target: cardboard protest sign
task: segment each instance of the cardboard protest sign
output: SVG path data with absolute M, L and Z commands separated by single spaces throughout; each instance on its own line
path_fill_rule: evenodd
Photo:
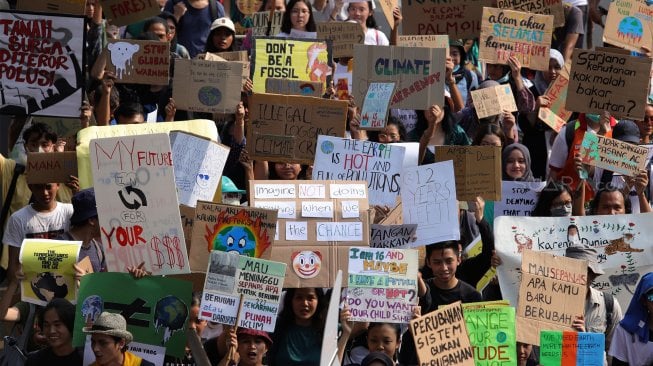
M 621 0 L 618 2 L 611 2 L 608 11 L 603 36 L 603 41 L 615 46 L 634 51 L 641 52 L 643 47 L 653 50 L 653 25 L 651 21 L 651 13 L 649 3 L 645 0 Z
M 418 255 L 417 250 L 405 249 L 376 249 L 364 247 L 350 247 L 349 252 L 347 304 L 351 313 L 351 321 L 374 322 L 407 323 L 413 318 L 413 307 L 418 305 L 417 282 Z
M 452 160 L 454 165 L 456 189 L 456 196 L 458 200 L 465 201 L 474 201 L 478 195 L 487 200 L 491 200 L 496 201 L 501 199 L 501 148 L 494 146 L 435 146 L 435 158 L 437 162 Z
M 479 36 L 481 29 L 481 20 L 483 7 L 488 6 L 492 6 L 492 1 L 488 0 L 459 0 L 454 4 L 446 2 L 426 2 L 414 0 L 402 0 L 402 5 L 401 7 L 404 19 L 411 21 L 402 22 L 402 33 L 408 35 L 428 35 L 447 34 L 451 39 L 471 38 L 475 38 Z
M 521 62 L 522 66 L 537 70 L 548 70 L 549 60 L 549 52 L 553 29 L 553 16 L 528 13 L 503 9 L 496 9 L 487 7 L 483 9 L 481 34 L 479 42 L 479 59 L 492 64 L 507 64 L 508 59 L 513 56 Z
M 313 164 L 318 135 L 339 136 L 344 137 L 347 113 L 348 102 L 318 98 L 267 94 L 253 94 L 249 101 L 250 119 L 247 128 L 247 147 L 250 158 L 254 160 L 267 160 L 275 162 L 285 162 Z
M 385 128 L 389 105 L 393 96 L 396 84 L 393 82 L 374 82 L 370 83 L 364 99 L 361 114 L 360 129 L 377 130 L 381 130 Z
M 498 307 L 487 306 L 485 307 L 463 307 L 464 311 L 464 316 L 470 341 L 472 348 L 476 365 L 492 365 L 499 364 L 507 366 L 517 366 L 516 332 L 515 329 L 515 308 L 506 306 Z M 475 302 L 469 305 L 476 305 Z
M 77 157 L 75 151 L 67 151 L 65 152 L 37 153 L 28 153 L 27 157 L 26 176 L 28 184 L 51 183 L 63 183 L 68 182 L 71 176 L 77 176 Z
M 621 54 L 575 49 L 573 55 L 568 92 L 565 108 L 572 111 L 579 112 L 600 114 L 607 110 L 613 117 L 640 120 L 644 119 L 644 112 L 647 100 L 651 69 L 651 59 L 647 57 L 638 57 Z
M 83 17 L 59 15 L 13 12 L 0 12 L 0 61 L 0 77 L 2 84 L 0 91 L 0 114 L 40 115 L 79 118 L 79 109 L 81 105 L 84 85 L 84 42 L 85 26 Z M 62 31 L 67 36 L 61 38 Z
M 513 112 L 517 111 L 516 103 L 509 84 L 504 84 L 477 90 L 471 90 L 471 96 L 474 104 L 474 108 L 479 119 L 491 116 L 495 116 L 503 113 L 503 111 Z
M 285 287 L 332 287 L 335 274 L 339 268 L 346 273 L 348 260 L 348 246 L 369 246 L 369 213 L 367 181 L 323 180 L 299 181 L 268 180 L 270 181 L 250 181 L 250 204 L 256 208 L 278 209 L 277 236 L 271 249 L 270 259 L 289 264 L 285 282 Z
M 396 82 L 396 87 L 390 108 L 422 109 L 433 104 L 443 105 L 444 97 L 444 78 L 445 50 L 441 49 L 406 47 L 384 46 L 354 45 L 354 58 L 356 65 L 353 71 L 353 94 L 356 101 L 363 101 L 371 83 L 376 82 Z
M 83 327 L 91 325 L 103 311 L 119 313 L 125 317 L 127 322 L 127 330 L 131 332 L 135 341 L 140 343 L 165 347 L 165 353 L 178 357 L 183 357 L 186 341 L 184 333 L 188 326 L 191 303 L 191 286 L 189 282 L 158 276 L 146 276 L 140 279 L 135 279 L 129 274 L 123 273 L 101 272 L 83 276 L 80 285 L 75 317 L 75 326 L 73 336 L 73 346 L 78 347 L 84 346 L 85 335 L 82 331 Z
M 199 317 L 206 320 L 234 326 L 273 332 L 275 327 L 281 296 L 286 269 L 286 263 L 281 263 L 240 255 L 236 252 L 211 251 L 206 276 Z M 240 316 L 238 316 L 241 298 L 243 302 Z M 240 323 L 235 324 L 238 318 Z
M 313 180 L 328 180 L 332 179 L 345 180 L 363 180 L 368 181 L 369 203 L 373 205 L 386 205 L 394 208 L 399 193 L 400 185 L 400 175 L 403 165 L 405 151 L 404 147 L 398 147 L 393 144 L 385 144 L 358 140 L 346 139 L 322 135 L 318 137 L 315 159 L 313 165 Z
M 573 366 L 592 365 L 600 365 L 604 363 L 605 341 L 605 333 L 596 333 L 569 331 L 542 331 L 540 334 L 540 361 L 542 365 L 558 366 L 567 365 Z
M 24 239 L 20 248 L 19 258 L 25 278 L 20 281 L 21 300 L 38 305 L 44 306 L 54 298 L 64 298 L 72 303 L 76 303 L 77 291 L 75 279 L 75 271 L 73 267 L 77 260 L 82 242 L 78 241 L 65 241 L 42 239 Z
M 121 26 L 125 26 L 153 17 L 157 16 L 161 13 L 161 8 L 158 1 L 154 0 L 143 0 L 136 2 L 132 2 L 121 0 L 100 0 L 102 4 L 102 9 L 106 18 L 110 20 L 112 25 Z
M 106 60 L 106 69 L 111 72 L 116 76 L 116 83 L 127 83 L 153 85 L 168 85 L 169 80 L 170 58 L 169 44 L 167 42 L 124 39 L 119 40 L 110 40 L 104 53 Z
M 446 57 L 449 57 L 449 35 L 398 35 L 397 46 L 408 47 L 442 48 L 444 48 Z
M 265 78 L 282 78 L 306 81 L 318 81 L 326 85 L 327 77 L 331 71 L 329 64 L 332 59 L 330 45 L 325 41 L 260 37 L 253 39 L 252 56 L 252 72 L 253 92 L 262 94 L 265 90 Z
M 319 82 L 315 82 L 295 80 L 275 78 L 267 78 L 265 81 L 265 92 L 275 94 L 305 96 L 321 98 L 324 94 L 324 85 Z
M 501 200 L 494 203 L 494 216 L 531 216 L 537 202 L 539 194 L 546 184 L 546 182 L 534 182 L 512 181 L 501 181 Z
M 546 15 L 550 15 L 554 17 L 554 21 L 553 24 L 554 28 L 564 26 L 565 22 L 565 17 L 563 4 L 561 0 L 498 0 L 497 3 L 498 8 L 514 10 L 527 13 L 532 13 Z
M 401 174 L 401 194 L 403 213 L 403 224 L 417 224 L 417 240 L 412 243 L 411 247 L 421 246 L 446 240 L 459 240 L 460 234 L 458 220 L 458 210 L 456 196 L 456 183 L 454 177 L 453 161 L 446 161 L 438 163 L 404 168 Z
M 354 51 L 354 44 L 364 44 L 365 34 L 361 26 L 358 22 L 322 22 L 317 24 L 317 38 L 330 40 L 332 42 L 333 58 L 348 57 L 353 57 Z
M 522 252 L 521 279 L 516 319 L 517 323 L 517 340 L 524 343 L 539 345 L 539 334 L 541 330 L 570 330 L 573 319 L 577 316 L 584 314 L 587 278 L 587 261 L 579 260 L 526 249 Z
M 202 59 L 208 61 L 216 61 L 225 62 L 227 61 L 238 62 L 242 64 L 242 85 L 244 86 L 249 78 L 251 73 L 249 58 L 246 51 L 234 51 L 230 52 L 213 53 L 207 52 L 207 53 L 198 55 L 198 59 Z
M 340 308 L 342 281 L 342 271 L 338 270 L 334 283 L 328 306 L 320 357 L 320 366 L 340 366 L 340 361 L 338 357 L 338 345 Z
M 229 154 L 230 148 L 203 137 L 179 131 L 174 131 L 169 134 L 174 165 L 175 180 L 179 202 L 194 208 L 197 200 L 211 201 L 221 181 L 222 172 Z
M 432 364 L 447 365 L 475 366 L 472 347 L 470 342 L 460 301 L 458 301 L 410 321 L 409 328 L 413 336 L 420 365 L 428 365 Z
M 233 86 L 241 83 L 243 72 L 243 62 L 218 62 L 202 60 L 175 59 L 175 74 L 173 80 L 173 98 L 178 109 L 197 112 L 234 113 L 240 101 L 240 89 Z
M 371 225 L 370 242 L 370 247 L 375 248 L 401 248 L 408 247 L 410 243 L 416 239 L 417 224 L 411 224 L 387 225 L 373 224 Z
M 18 0 L 16 4 L 16 10 L 22 11 L 39 12 L 44 12 L 60 14 L 84 15 L 86 0 L 44 0 L 40 1 L 24 0 Z
M 586 133 L 582 142 L 580 153 L 583 163 L 626 175 L 631 176 L 638 174 L 640 170 L 644 170 L 648 161 L 648 148 L 636 145 L 626 142 L 596 134 L 590 133 Z
M 192 271 L 205 271 L 208 260 L 208 254 L 213 250 L 218 250 L 228 252 L 234 251 L 247 256 L 259 258 L 269 258 L 271 247 L 275 239 L 277 212 L 273 210 L 260 208 L 225 205 L 202 201 L 198 201 L 195 213 L 192 232 L 192 242 L 189 254 Z
M 78 169 L 80 188 L 87 188 L 93 186 L 93 178 L 91 173 L 90 154 L 90 140 L 99 138 L 125 136 L 144 135 L 158 133 L 168 133 L 174 130 L 190 132 L 210 139 L 214 141 L 218 140 L 217 128 L 214 121 L 209 120 L 193 120 L 186 121 L 159 123 L 149 123 L 129 125 L 101 126 L 96 126 L 88 127 L 80 131 L 78 135 L 78 144 L 76 148 L 78 163 Z
M 168 134 L 148 135 L 96 139 L 90 142 L 90 154 L 102 241 L 109 271 L 125 272 L 128 266 L 138 266 L 141 262 L 145 262 L 145 269 L 155 274 L 169 274 L 186 273 L 190 271 L 185 246 L 174 179 L 173 163 Z
M 270 12 L 268 11 L 256 12 L 252 14 L 252 37 L 271 36 L 275 36 L 281 32 L 281 26 L 284 13 L 283 11 L 275 11 L 272 20 L 269 35 L 267 31 L 270 20 Z
M 555 132 L 559 132 L 562 127 L 566 124 L 572 113 L 565 108 L 568 91 L 569 79 L 569 75 L 571 64 L 571 60 L 568 60 L 558 74 L 555 80 L 548 87 L 544 95 L 548 97 L 550 101 L 549 107 L 540 107 L 538 113 L 538 118 L 552 128 Z

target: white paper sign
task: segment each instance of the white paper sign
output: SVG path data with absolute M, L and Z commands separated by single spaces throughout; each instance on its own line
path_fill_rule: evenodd
M 286 221 L 286 240 L 308 240 L 308 231 L 307 222 L 294 222 Z
M 502 190 L 501 201 L 494 202 L 494 216 L 530 216 L 537 202 L 539 193 L 545 186 L 547 182 L 532 182 L 510 181 L 502 181 Z
M 302 217 L 333 218 L 334 207 L 333 206 L 333 201 L 302 201 Z
M 359 204 L 358 201 L 343 201 L 341 202 L 341 206 L 342 214 L 343 218 L 356 218 L 360 216 L 359 208 Z
M 361 241 L 363 237 L 363 226 L 361 222 L 318 222 L 316 227 L 317 231 L 317 241 Z
M 278 210 L 278 218 L 291 219 L 296 219 L 296 206 L 295 202 L 285 201 L 256 201 L 253 206 L 257 208 L 262 208 L 274 210 Z

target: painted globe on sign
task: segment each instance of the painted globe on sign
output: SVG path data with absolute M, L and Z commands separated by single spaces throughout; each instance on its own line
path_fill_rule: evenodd
M 222 96 L 220 90 L 214 87 L 210 86 L 204 86 L 199 89 L 198 94 L 198 98 L 200 102 L 204 105 L 209 106 L 213 106 L 217 105 L 221 102 Z

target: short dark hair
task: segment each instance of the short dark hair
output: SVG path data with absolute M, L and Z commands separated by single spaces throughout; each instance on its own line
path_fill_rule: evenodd
M 26 143 L 32 135 L 36 133 L 39 137 L 45 137 L 49 141 L 56 144 L 58 137 L 57 135 L 50 126 L 44 123 L 38 122 L 34 123 L 23 132 L 22 137 Z
M 57 314 L 59 318 L 65 326 L 72 336 L 74 330 L 75 312 L 75 306 L 67 300 L 63 298 L 53 298 L 45 307 L 42 312 L 39 313 L 38 320 L 38 324 L 42 330 L 44 326 L 44 321 L 45 313 L 50 310 L 54 310 Z
M 606 193 L 618 192 L 622 195 L 624 202 L 624 206 L 626 214 L 632 213 L 632 205 L 630 200 L 628 196 L 621 190 L 611 184 L 607 184 L 605 187 L 600 189 L 595 195 L 594 199 L 591 201 L 589 210 L 592 215 L 596 215 L 598 210 L 600 200 L 603 194 Z
M 145 32 L 149 32 L 149 29 L 152 25 L 157 24 L 161 24 L 165 27 L 166 34 L 170 33 L 169 25 L 168 24 L 167 20 L 159 16 L 155 16 L 157 17 L 153 17 L 146 19 L 143 25 L 143 31 Z
M 438 242 L 426 246 L 426 257 L 428 261 L 433 251 L 437 250 L 441 250 L 443 251 L 447 249 L 452 249 L 457 256 L 460 254 L 459 243 L 453 239 L 448 241 Z
M 571 189 L 567 184 L 559 182 L 553 181 L 549 181 L 540 193 L 536 204 L 532 212 L 532 216 L 537 217 L 551 217 L 551 207 L 553 200 L 554 200 L 563 193 L 566 192 L 573 198 L 573 193 Z
M 120 103 L 114 112 L 114 116 L 117 122 L 119 117 L 127 117 L 125 118 L 131 117 L 135 115 L 140 114 L 145 118 L 145 114 L 142 105 L 139 103 Z

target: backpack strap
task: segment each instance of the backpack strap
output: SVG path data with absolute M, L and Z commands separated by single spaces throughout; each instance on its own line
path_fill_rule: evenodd
M 612 322 L 614 307 L 614 297 L 611 293 L 607 292 L 603 292 L 604 297 L 604 301 L 606 309 L 606 331 L 611 326 Z
M 0 259 L 2 256 L 2 246 L 3 248 L 2 238 L 4 237 L 5 225 L 6 220 L 8 216 L 12 201 L 15 193 L 17 182 L 18 177 L 25 172 L 25 166 L 21 164 L 16 163 L 9 188 L 3 204 L 2 210 L 0 214 Z
M 218 17 L 217 0 L 209 0 L 210 13 L 212 21 L 216 20 Z

